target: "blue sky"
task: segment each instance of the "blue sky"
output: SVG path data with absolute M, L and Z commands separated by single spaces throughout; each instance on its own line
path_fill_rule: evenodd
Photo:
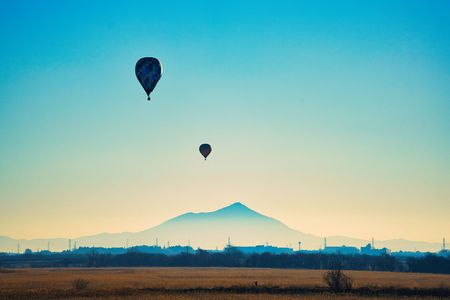
M 16 237 L 76 236 L 106 231 L 136 231 L 156 224 L 179 213 L 212 210 L 236 201 L 283 221 L 293 228 L 321 235 L 352 235 L 356 237 L 405 238 L 434 241 L 449 233 L 450 189 L 450 6 L 448 1 L 97 1 L 1 1 L 0 8 L 0 221 L 1 234 Z M 134 75 L 134 64 L 142 56 L 158 56 L 164 67 L 164 73 L 149 103 Z M 206 164 L 197 151 L 198 144 L 209 142 L 214 150 Z

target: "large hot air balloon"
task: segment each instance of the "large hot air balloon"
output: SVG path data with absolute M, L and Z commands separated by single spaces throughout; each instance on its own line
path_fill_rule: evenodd
M 199 148 L 200 153 L 202 154 L 205 159 L 206 161 L 206 159 L 211 152 L 212 149 L 210 145 L 208 144 L 201 144 Z
M 135 67 L 135 73 L 137 78 L 147 94 L 148 98 L 147 100 L 150 100 L 150 94 L 153 90 L 160 79 L 162 74 L 162 66 L 158 59 L 151 57 L 145 57 L 138 60 Z

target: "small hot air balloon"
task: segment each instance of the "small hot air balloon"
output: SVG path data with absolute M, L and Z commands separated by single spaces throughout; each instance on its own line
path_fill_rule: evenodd
M 201 144 L 199 148 L 199 150 L 202 155 L 205 159 L 206 161 L 206 159 L 211 152 L 212 149 L 210 145 L 208 144 Z
M 158 59 L 151 57 L 145 57 L 138 60 L 135 67 L 135 73 L 138 80 L 144 89 L 148 97 L 147 101 L 150 100 L 150 94 L 153 90 L 160 79 L 162 74 L 162 66 Z

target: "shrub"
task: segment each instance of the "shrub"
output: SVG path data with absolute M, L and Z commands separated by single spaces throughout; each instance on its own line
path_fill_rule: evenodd
M 352 289 L 353 282 L 352 278 L 345 274 L 339 269 L 335 270 L 332 270 L 328 271 L 324 274 L 323 279 L 332 292 L 337 292 L 348 291 Z
M 81 279 L 80 278 L 73 280 L 71 283 L 73 288 L 78 291 L 86 289 L 89 283 L 87 280 Z

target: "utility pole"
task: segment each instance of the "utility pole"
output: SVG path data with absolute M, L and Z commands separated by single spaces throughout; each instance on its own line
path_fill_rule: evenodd
M 372 236 L 371 245 L 372 249 L 375 249 L 374 244 L 374 239 Z
M 69 245 L 68 250 L 71 251 L 71 239 L 69 239 Z
M 299 241 L 298 244 L 298 251 L 301 251 L 301 241 Z
M 325 236 L 324 241 L 324 249 L 327 248 L 327 241 Z

